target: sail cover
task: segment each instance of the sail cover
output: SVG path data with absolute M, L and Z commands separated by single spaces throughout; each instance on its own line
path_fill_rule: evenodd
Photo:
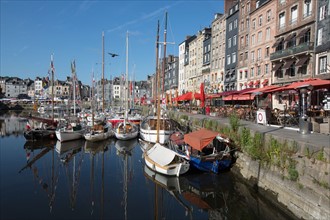
M 218 134 L 218 132 L 211 131 L 203 128 L 197 131 L 192 132 L 184 135 L 184 142 L 191 146 L 191 147 L 200 151 L 210 143 Z
M 158 164 L 162 166 L 165 166 L 171 163 L 174 158 L 177 154 L 173 151 L 163 146 L 158 143 L 157 143 L 149 150 L 148 150 L 147 154 L 149 158 Z

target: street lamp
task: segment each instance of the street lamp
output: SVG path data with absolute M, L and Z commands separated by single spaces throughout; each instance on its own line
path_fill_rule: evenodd
M 311 123 L 308 121 L 306 120 L 308 119 L 307 112 L 307 93 L 313 89 L 313 86 L 309 84 L 305 84 L 296 88 L 297 89 L 298 89 L 301 96 L 301 102 L 299 102 L 300 106 L 299 128 L 299 132 L 303 134 L 309 134 L 311 130 Z
M 205 95 L 207 91 L 207 87 L 209 87 L 210 81 L 209 80 L 205 78 L 203 82 L 204 82 L 204 93 Z M 205 105 L 206 107 L 205 99 L 204 100 L 203 114 L 205 115 L 206 113 L 205 108 L 206 110 Z

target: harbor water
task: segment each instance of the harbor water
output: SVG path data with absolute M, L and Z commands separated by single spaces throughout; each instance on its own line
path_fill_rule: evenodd
M 0 119 L 1 136 L 0 141 L 0 219 L 145 219 L 270 219 L 296 219 L 288 210 L 279 209 L 280 205 L 268 200 L 229 171 L 218 175 L 191 171 L 179 177 L 169 177 L 154 173 L 145 166 L 142 152 L 137 139 L 130 141 L 121 141 L 114 139 L 96 143 L 89 143 L 84 140 L 80 140 L 61 143 L 56 140 L 49 140 L 33 142 L 26 141 L 23 135 L 26 121 L 17 114 L 1 114 Z

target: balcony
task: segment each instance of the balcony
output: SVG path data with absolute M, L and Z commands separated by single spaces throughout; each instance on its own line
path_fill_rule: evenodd
M 270 60 L 274 60 L 282 58 L 289 56 L 291 56 L 295 55 L 309 51 L 312 51 L 314 48 L 314 42 L 307 42 L 303 43 L 294 47 L 291 47 L 283 50 L 277 51 L 273 53 L 270 54 Z

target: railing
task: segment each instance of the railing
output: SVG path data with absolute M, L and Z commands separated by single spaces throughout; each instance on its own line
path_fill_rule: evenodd
M 303 43 L 294 47 L 291 47 L 283 50 L 277 51 L 273 53 L 270 54 L 270 59 L 272 60 L 282 58 L 288 56 L 297 54 L 308 51 L 313 50 L 314 46 L 314 42 L 306 42 L 304 43 Z

